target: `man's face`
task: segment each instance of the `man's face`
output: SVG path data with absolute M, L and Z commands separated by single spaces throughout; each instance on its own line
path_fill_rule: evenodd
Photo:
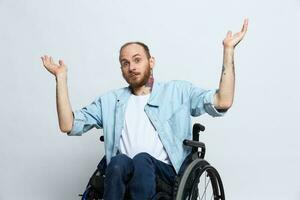
M 148 59 L 145 51 L 143 47 L 137 44 L 131 44 L 129 45 L 124 47 L 121 52 L 120 55 L 120 62 L 121 66 L 122 74 L 127 83 L 133 88 L 140 87 L 146 84 L 151 74 L 151 69 L 153 68 L 154 64 L 154 60 L 155 59 L 151 58 Z

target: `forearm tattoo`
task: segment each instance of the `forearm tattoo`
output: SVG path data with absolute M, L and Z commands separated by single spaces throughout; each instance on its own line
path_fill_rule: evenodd
M 226 71 L 224 63 L 222 66 L 222 71 L 221 78 L 220 82 L 222 82 L 223 78 L 223 76 L 226 76 Z M 232 56 L 232 64 L 231 62 L 232 66 L 233 74 L 234 76 L 235 72 L 234 59 Z

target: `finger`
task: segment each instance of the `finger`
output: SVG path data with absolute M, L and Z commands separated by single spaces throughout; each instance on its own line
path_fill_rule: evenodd
M 50 67 L 51 64 L 52 66 L 51 60 L 51 56 L 47 56 L 46 54 L 45 65 L 48 65 L 46 66 Z
M 247 17 L 244 21 L 244 23 L 241 31 L 235 34 L 234 33 L 234 37 L 236 37 L 240 40 L 243 38 L 247 30 L 248 24 L 248 19 Z
M 41 57 L 43 65 L 44 66 L 45 66 L 45 62 L 44 57 Z
M 247 31 L 248 25 L 248 19 L 247 17 L 244 21 L 243 26 L 241 32 L 243 33 Z
M 228 38 L 232 36 L 232 31 L 228 31 L 226 37 Z
M 48 58 L 46 54 L 43 59 L 44 60 L 44 64 L 46 64 L 48 60 Z
M 65 65 L 63 61 L 64 60 L 59 60 L 59 62 L 60 66 L 64 66 Z
M 45 55 L 41 57 L 41 58 L 43 62 L 44 65 L 46 61 Z
M 50 63 L 53 64 L 54 64 L 53 59 L 50 55 Z

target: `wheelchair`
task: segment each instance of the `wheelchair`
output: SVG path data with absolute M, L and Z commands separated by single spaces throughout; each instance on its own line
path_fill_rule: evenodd
M 160 200 L 207 200 L 205 199 L 214 200 L 225 200 L 225 194 L 221 178 L 217 170 L 204 159 L 206 149 L 205 144 L 199 141 L 199 132 L 205 130 L 204 126 L 196 122 L 193 127 L 193 140 L 184 139 L 183 144 L 192 148 L 191 153 L 186 158 L 181 166 L 178 174 L 177 174 L 173 185 L 169 185 L 157 176 L 156 179 L 156 195 L 151 199 Z M 103 174 L 103 166 L 106 165 L 105 155 L 99 164 L 96 171 L 94 172 L 87 185 L 84 193 L 78 196 L 81 196 L 81 200 L 103 200 L 105 172 Z M 125 200 L 131 199 L 127 191 L 125 195 Z M 104 141 L 104 137 L 102 135 L 99 140 Z

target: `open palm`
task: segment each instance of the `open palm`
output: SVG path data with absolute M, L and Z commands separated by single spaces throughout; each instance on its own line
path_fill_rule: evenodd
M 51 73 L 56 76 L 59 74 L 63 73 L 67 73 L 67 67 L 62 60 L 59 60 L 59 64 L 57 64 L 54 62 L 52 57 L 51 56 L 49 57 L 46 55 L 42 57 L 41 58 L 43 62 L 44 67 Z
M 223 39 L 223 43 L 224 47 L 234 48 L 243 38 L 247 31 L 248 25 L 248 19 L 245 19 L 244 22 L 243 26 L 240 32 L 236 32 L 233 36 L 231 31 L 228 31 L 228 32 L 224 40 Z

